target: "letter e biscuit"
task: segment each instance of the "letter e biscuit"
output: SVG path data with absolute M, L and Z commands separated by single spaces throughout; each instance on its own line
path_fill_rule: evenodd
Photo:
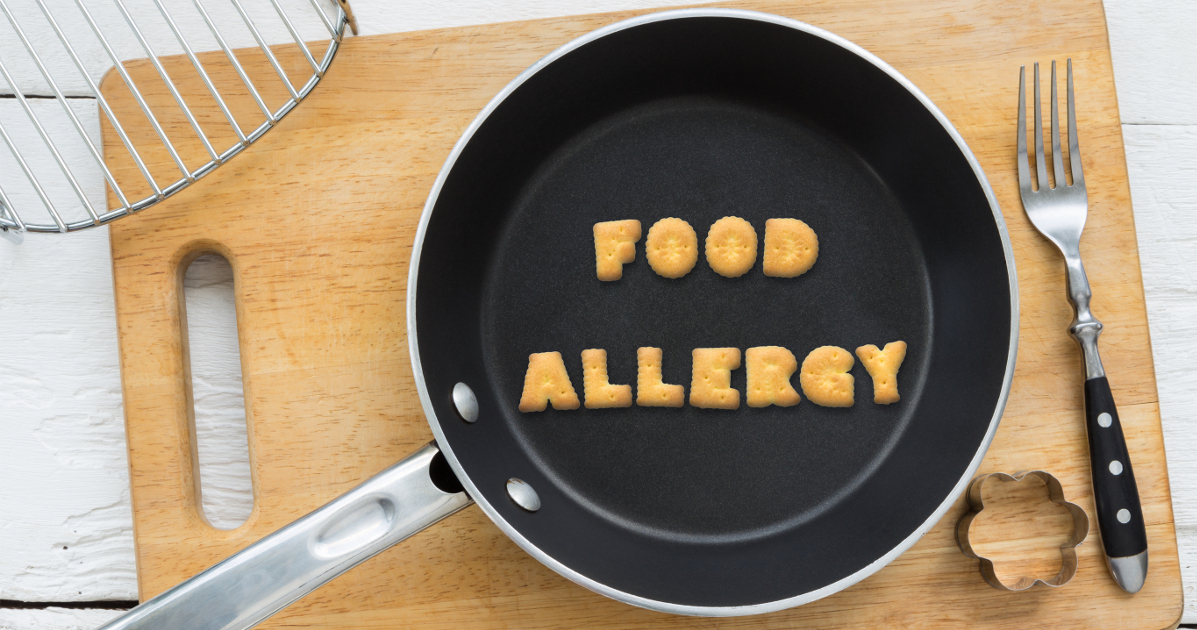
M 737 409 L 739 405 L 739 391 L 730 387 L 731 371 L 740 367 L 741 359 L 741 351 L 737 348 L 699 348 L 693 350 L 692 384 L 690 395 L 690 404 L 695 407 L 717 409 Z

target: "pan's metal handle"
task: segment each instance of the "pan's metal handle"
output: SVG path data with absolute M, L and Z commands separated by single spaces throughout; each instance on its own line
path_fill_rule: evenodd
M 100 630 L 171 629 L 233 630 L 252 627 L 337 576 L 382 551 L 473 503 L 468 494 L 461 490 L 442 455 L 435 463 L 440 451 L 433 442 L 340 497 L 203 572 L 140 605 L 105 626 Z M 440 484 L 450 491 L 442 490 L 432 477 L 439 474 L 449 480 Z

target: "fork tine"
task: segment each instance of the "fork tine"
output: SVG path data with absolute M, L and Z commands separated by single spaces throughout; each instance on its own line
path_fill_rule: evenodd
M 1041 104 L 1039 65 L 1037 61 L 1034 65 L 1034 117 L 1035 151 L 1038 190 L 1050 188 L 1047 176 L 1043 139 Z
M 1052 159 L 1054 167 L 1054 180 L 1056 188 L 1066 186 L 1061 149 L 1058 107 L 1056 61 L 1053 59 L 1051 67 L 1051 117 L 1052 127 L 1051 131 Z
M 1018 176 L 1020 188 L 1023 194 L 1033 193 L 1027 151 L 1026 111 L 1025 76 L 1025 66 L 1021 66 L 1019 80 L 1019 96 L 1017 130 L 1017 148 Z
M 1073 77 L 1071 57 L 1067 61 L 1067 103 L 1069 148 L 1073 185 L 1084 186 L 1084 179 L 1080 155 L 1075 110 L 1075 100 L 1073 84 Z

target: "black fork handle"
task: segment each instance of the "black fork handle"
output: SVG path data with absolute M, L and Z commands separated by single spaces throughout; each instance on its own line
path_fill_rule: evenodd
M 1119 417 L 1107 378 L 1103 376 L 1086 380 L 1085 386 L 1085 405 L 1087 430 L 1092 472 L 1092 481 L 1099 527 L 1106 556 L 1113 561 L 1117 559 L 1139 556 L 1147 551 L 1147 536 L 1135 478 Z

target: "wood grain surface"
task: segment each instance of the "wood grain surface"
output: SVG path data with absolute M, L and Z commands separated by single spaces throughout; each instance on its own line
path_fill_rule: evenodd
M 141 598 L 150 597 L 325 502 L 405 455 L 431 437 L 415 393 L 405 344 L 404 285 L 414 228 L 431 183 L 459 135 L 488 100 L 528 65 L 572 38 L 635 13 L 619 13 L 351 39 L 313 96 L 252 149 L 167 203 L 112 225 L 111 236 Z M 603 598 L 566 581 L 522 552 L 475 508 L 453 517 L 338 578 L 266 623 L 275 627 L 654 627 L 961 627 L 1169 627 L 1180 621 L 1182 601 L 1174 528 L 1125 162 L 1102 6 L 1096 1 L 1053 4 L 923 1 L 900 2 L 750 2 L 726 4 L 795 17 L 851 39 L 895 66 L 938 103 L 977 154 L 1004 209 L 1018 265 L 1021 307 L 1019 360 L 1008 408 L 981 472 L 1044 468 L 1061 479 L 1067 496 L 1093 514 L 1082 414 L 1080 357 L 1065 328 L 1071 319 L 1059 253 L 1029 225 L 1018 202 L 1014 166 L 1014 120 L 1019 64 L 1073 58 L 1090 212 L 1083 247 L 1098 317 L 1107 325 L 1102 345 L 1142 494 L 1151 550 L 1151 571 L 1145 590 L 1133 596 L 1120 592 L 1105 571 L 1096 526 L 1080 549 L 1080 569 L 1069 586 L 1010 594 L 990 588 L 952 540 L 963 500 L 912 549 L 874 576 L 836 595 L 796 609 L 757 617 L 700 621 L 645 611 Z M 185 315 L 179 301 L 181 264 L 202 251 L 220 251 L 233 262 L 256 507 L 244 526 L 227 532 L 208 527 L 198 508 L 186 373 Z M 1051 537 L 1021 510 L 1008 510 L 992 524 L 1009 532 L 1002 553 L 1034 555 Z M 182 59 L 168 62 L 203 124 L 219 130 L 219 115 Z M 106 156 L 121 178 L 137 176 L 105 128 Z M 110 76 L 104 91 L 120 108 L 133 106 L 126 91 Z M 143 154 L 165 173 L 171 167 L 164 153 L 147 145 Z M 183 120 L 162 121 L 174 138 L 187 136 Z M 253 102 L 233 97 L 230 105 L 249 118 Z M 286 64 L 303 63 L 292 50 L 279 48 Z M 249 63 L 255 77 L 267 77 L 263 63 Z M 179 140 L 191 156 L 198 156 L 198 143 Z

